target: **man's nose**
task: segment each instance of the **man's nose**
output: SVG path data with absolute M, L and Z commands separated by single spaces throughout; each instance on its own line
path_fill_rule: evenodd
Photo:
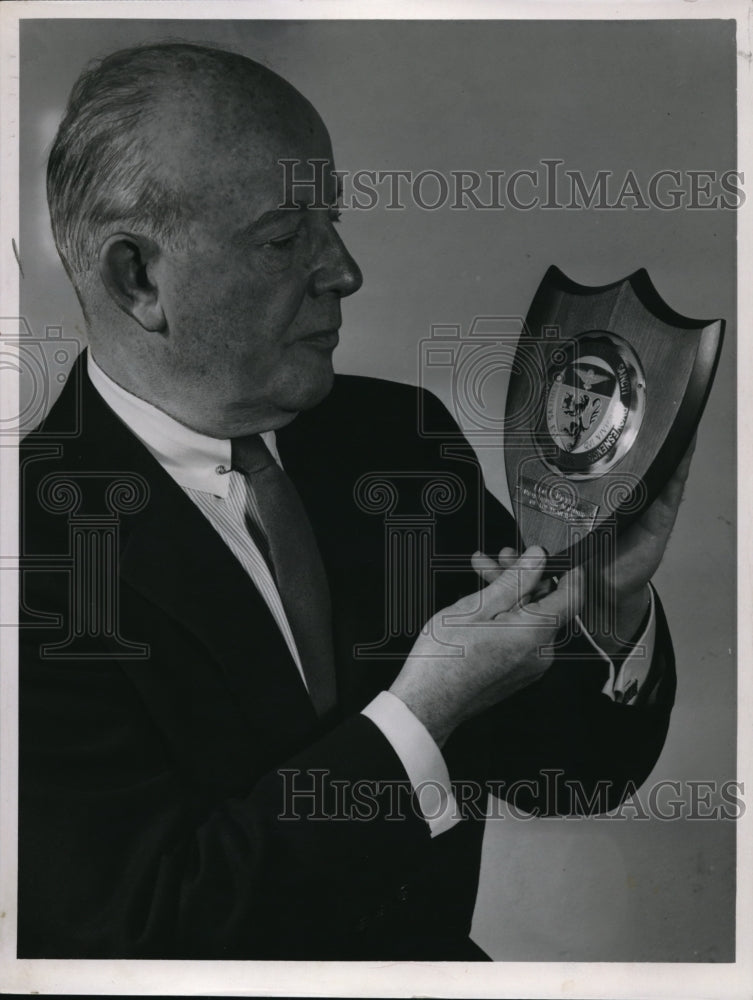
M 360 269 L 337 233 L 332 228 L 326 246 L 323 248 L 319 262 L 311 277 L 311 290 L 314 295 L 320 295 L 330 291 L 343 297 L 353 294 L 362 286 L 363 278 Z

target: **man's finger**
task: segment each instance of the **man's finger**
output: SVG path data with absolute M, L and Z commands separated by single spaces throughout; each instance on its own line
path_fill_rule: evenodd
M 504 547 L 500 550 L 497 560 L 478 550 L 471 558 L 471 563 L 473 568 L 487 585 L 497 579 L 503 571 L 513 566 L 519 557 L 512 547 Z
M 514 548 L 507 546 L 501 549 L 498 555 L 498 563 L 504 570 L 514 565 L 519 557 L 519 555 Z
M 685 455 L 681 464 L 685 463 L 689 466 L 691 460 L 695 451 L 697 443 L 697 430 L 693 435 L 691 439 L 687 449 Z
M 502 574 L 503 570 L 495 560 L 481 552 L 475 552 L 471 558 L 471 564 L 473 568 L 482 580 L 487 584 L 491 583 L 495 580 Z
M 516 604 L 533 593 L 540 581 L 546 562 L 546 555 L 543 549 L 537 546 L 532 546 L 525 551 L 510 568 L 506 570 L 481 593 L 483 617 L 492 617 L 511 608 Z
M 582 568 L 578 567 L 561 576 L 556 588 L 542 598 L 527 605 L 526 612 L 535 615 L 557 616 L 556 630 L 582 611 L 585 598 L 585 576 Z
M 682 460 L 671 477 L 647 512 L 650 518 L 654 509 L 659 517 L 665 522 L 670 531 L 674 524 L 685 489 L 692 457 L 695 447 L 696 439 L 695 435 Z
M 691 464 L 697 441 L 697 434 L 694 434 L 688 447 L 674 474 L 670 480 L 670 484 L 678 481 L 683 489 L 687 480 Z
M 552 591 L 555 586 L 554 582 L 549 578 L 541 580 L 530 597 L 532 601 L 537 601 Z

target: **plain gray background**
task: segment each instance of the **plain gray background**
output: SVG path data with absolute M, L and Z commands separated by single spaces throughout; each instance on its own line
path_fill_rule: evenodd
M 44 193 L 44 160 L 71 86 L 87 60 L 131 44 L 170 37 L 219 43 L 262 61 L 290 80 L 313 102 L 330 128 L 338 168 L 350 170 L 536 170 L 543 158 L 557 158 L 592 180 L 597 170 L 611 170 L 619 181 L 632 169 L 644 186 L 656 170 L 727 170 L 735 168 L 735 42 L 733 22 L 200 22 L 40 20 L 21 24 L 21 308 L 36 338 L 51 324 L 84 343 L 82 314 L 51 243 Z M 683 781 L 683 800 L 690 780 L 727 781 L 735 777 L 735 212 L 720 210 L 639 210 L 425 211 L 409 203 L 405 211 L 344 212 L 341 234 L 366 275 L 362 291 L 344 303 L 343 339 L 335 357 L 337 369 L 408 382 L 419 381 L 419 345 L 435 324 L 457 324 L 466 331 L 475 316 L 523 316 L 547 267 L 553 263 L 586 285 L 608 283 L 646 266 L 664 300 L 685 316 L 727 318 L 725 350 L 703 423 L 679 521 L 657 579 L 677 650 L 679 687 L 668 741 L 650 781 Z M 507 960 L 731 961 L 734 956 L 734 823 L 717 821 L 517 820 L 508 816 L 489 822 L 473 935 L 495 958 Z M 499 447 L 480 452 L 490 486 L 507 502 Z

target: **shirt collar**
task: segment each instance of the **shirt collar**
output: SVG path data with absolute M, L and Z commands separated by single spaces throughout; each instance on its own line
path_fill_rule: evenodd
M 97 364 L 89 349 L 87 361 L 88 375 L 94 387 L 106 403 L 141 442 L 172 478 L 182 487 L 226 498 L 230 487 L 231 453 L 231 440 L 210 437 L 187 427 L 153 405 L 138 397 L 113 381 Z M 261 435 L 275 459 L 279 462 L 274 431 L 267 431 Z

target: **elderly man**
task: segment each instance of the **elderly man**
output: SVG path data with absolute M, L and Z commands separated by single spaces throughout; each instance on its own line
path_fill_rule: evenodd
M 337 193 L 328 133 L 314 108 L 282 78 L 246 58 L 209 48 L 171 42 L 116 53 L 79 78 L 50 154 L 47 191 L 55 240 L 86 317 L 89 348 L 46 421 L 23 442 L 22 475 L 25 627 L 22 631 L 19 910 L 20 957 L 463 959 L 486 957 L 469 941 L 488 788 L 544 815 L 583 810 L 606 782 L 610 806 L 647 776 L 663 744 L 675 687 L 671 644 L 658 601 L 649 587 L 676 514 L 687 464 L 627 537 L 611 576 L 617 583 L 583 606 L 583 570 L 543 584 L 544 553 L 534 547 L 518 559 L 508 547 L 516 538 L 510 517 L 485 491 L 470 447 L 443 454 L 439 437 L 416 430 L 418 389 L 332 374 L 343 298 L 358 290 L 362 276 L 337 232 Z M 435 548 L 464 566 L 436 574 L 429 628 L 416 627 L 407 656 L 384 644 L 369 658 L 353 652 L 382 634 L 385 599 L 405 582 L 388 577 L 381 522 L 356 495 L 365 475 L 386 470 L 409 484 L 395 502 L 409 505 L 432 477 L 455 476 L 459 500 L 436 518 Z M 81 517 L 111 513 L 119 482 L 127 485 L 112 549 L 83 549 L 71 541 Z M 323 161 L 322 190 L 284 192 L 282 161 Z M 430 396 L 421 403 L 436 430 L 457 441 L 457 427 Z M 599 604 L 616 613 L 614 634 L 587 634 Z M 73 570 L 34 572 L 50 557 L 72 555 Z M 649 651 L 642 670 L 631 643 Z

